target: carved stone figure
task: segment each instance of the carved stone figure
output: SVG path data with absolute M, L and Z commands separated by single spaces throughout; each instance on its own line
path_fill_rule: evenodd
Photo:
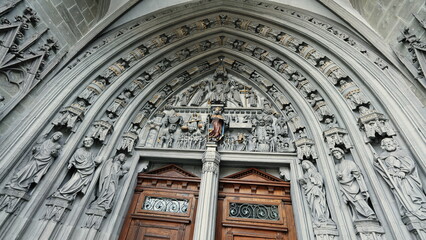
M 99 179 L 99 188 L 98 197 L 95 202 L 96 208 L 100 208 L 104 210 L 109 211 L 112 209 L 114 198 L 118 190 L 119 179 L 128 172 L 128 169 L 123 169 L 122 166 L 125 160 L 125 154 L 119 154 L 113 158 L 107 160 L 102 168 Z
M 107 116 L 103 117 L 100 121 L 95 121 L 93 127 L 91 131 L 91 137 L 95 139 L 97 139 L 101 142 L 105 141 L 108 134 L 112 131 L 114 123 L 115 123 L 116 119 L 117 119 L 115 115 L 111 113 L 108 113 Z
M 171 133 L 174 133 L 183 123 L 183 117 L 178 114 L 172 110 L 168 115 L 163 118 L 162 123 L 163 127 L 168 127 L 168 131 Z
M 38 183 L 41 179 L 47 172 L 54 160 L 58 155 L 61 148 L 61 144 L 59 142 L 62 136 L 62 132 L 54 132 L 51 138 L 44 141 L 40 144 L 35 146 L 32 150 L 32 155 L 28 163 L 21 169 L 15 173 L 7 187 L 9 187 L 18 190 L 27 191 L 32 183 Z
M 376 219 L 375 213 L 369 205 L 368 202 L 369 198 L 369 194 L 363 177 L 358 166 L 352 161 L 344 159 L 344 151 L 339 148 L 335 148 L 330 151 L 336 161 L 336 172 L 337 178 L 340 184 L 340 189 L 342 193 L 344 202 L 349 205 L 352 211 L 352 214 L 355 219 Z
M 131 130 L 128 130 L 130 131 L 124 133 L 120 144 L 117 150 L 123 150 L 129 152 L 127 153 L 131 153 L 135 144 L 138 139 L 138 135 L 141 129 L 136 125 L 133 125 Z
M 363 113 L 359 119 L 361 126 L 365 131 L 365 132 L 367 139 L 376 139 L 378 134 L 378 136 L 387 137 L 394 136 L 395 134 L 394 130 L 393 130 L 388 121 L 384 115 L 375 111 L 370 110 L 366 109 L 368 110 L 362 110 L 364 114 Z M 360 111 L 361 113 L 361 109 L 360 107 Z
M 123 109 L 126 105 L 129 100 L 132 96 L 132 93 L 129 91 L 125 91 L 122 93 L 115 99 L 114 100 L 109 107 L 108 106 L 107 112 L 110 112 L 117 116 L 120 114 L 121 109 Z
M 78 97 L 79 98 L 85 100 L 88 104 L 92 104 L 94 101 L 95 96 L 99 95 L 106 87 L 107 82 L 103 79 L 96 79 L 90 84 L 89 85 L 86 89 L 82 91 Z
M 230 91 L 227 72 L 224 66 L 219 66 L 216 70 L 213 77 L 215 81 L 211 81 L 209 85 L 209 90 L 210 94 L 209 99 L 211 103 L 225 103 L 227 98 L 227 95 Z
M 314 224 L 318 226 L 329 224 L 331 222 L 330 215 L 327 204 L 325 192 L 323 186 L 323 179 L 321 175 L 311 161 L 304 160 L 301 165 L 304 172 L 302 179 L 299 179 L 299 182 L 304 190 L 304 193 L 310 208 Z
M 83 147 L 78 148 L 71 158 L 69 162 L 68 169 L 75 168 L 76 170 L 69 180 L 60 188 L 53 194 L 53 197 L 64 199 L 68 201 L 71 201 L 75 199 L 76 195 L 80 192 L 84 194 L 88 186 L 92 179 L 97 163 L 95 161 L 90 149 L 93 144 L 94 140 L 86 137 L 83 141 Z
M 210 117 L 209 137 L 209 140 L 217 142 L 221 140 L 224 135 L 225 123 L 225 119 L 223 115 L 222 116 L 223 109 L 220 107 L 215 107 Z
M 86 105 L 83 101 L 79 101 L 76 103 L 71 104 L 71 106 L 67 107 L 60 111 L 60 115 L 52 121 L 53 125 L 60 126 L 64 126 L 73 130 L 74 130 L 75 126 L 76 126 L 77 122 L 82 120 L 84 113 L 86 109 Z
M 368 106 L 370 102 L 365 96 L 358 88 L 356 91 L 353 91 L 349 93 L 346 97 L 348 100 L 348 102 L 352 109 L 354 110 L 358 109 L 358 107 L 362 105 L 367 106 Z
M 256 94 L 252 89 L 250 92 L 249 90 L 247 97 L 246 97 L 248 101 L 248 106 L 246 107 L 257 107 L 258 102 L 258 98 Z
M 205 80 L 198 85 L 198 89 L 194 95 L 192 99 L 191 106 L 201 106 L 205 98 L 205 97 L 209 90 L 208 84 Z
M 230 85 L 230 90 L 228 94 L 228 99 L 236 104 L 237 106 L 242 107 L 243 107 L 243 103 L 241 99 L 239 86 L 241 85 L 240 84 L 233 82 L 235 83 Z M 242 86 L 240 87 L 242 88 L 244 87 Z
M 187 106 L 189 103 L 192 97 L 193 93 L 196 90 L 192 87 L 191 87 L 187 89 L 182 93 L 178 102 L 180 103 L 180 106 Z
M 376 169 L 390 187 L 400 207 L 400 212 L 402 216 L 409 216 L 413 215 L 422 220 L 426 220 L 426 197 L 422 187 L 422 183 L 418 174 L 415 162 L 402 151 L 397 149 L 397 141 L 391 138 L 384 138 L 381 142 L 381 147 L 384 151 L 378 156 L 376 156 L 374 164 Z

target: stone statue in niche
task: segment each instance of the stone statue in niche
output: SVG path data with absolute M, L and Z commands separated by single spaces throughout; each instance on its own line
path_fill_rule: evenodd
M 119 179 L 128 172 L 128 168 L 123 169 L 123 165 L 125 161 L 125 155 L 121 153 L 114 157 L 107 160 L 103 166 L 101 172 L 100 171 L 99 184 L 98 197 L 92 205 L 92 207 L 99 208 L 106 211 L 110 211 L 112 209 L 114 198 L 117 193 L 118 189 Z
M 376 217 L 375 213 L 368 203 L 369 199 L 369 195 L 368 190 L 363 177 L 358 166 L 357 166 L 355 162 L 345 159 L 343 150 L 339 148 L 334 148 L 330 151 L 336 162 L 335 166 L 337 178 L 340 184 L 340 188 L 343 198 L 344 202 L 349 205 L 351 209 L 352 215 L 355 219 L 375 219 Z
M 304 193 L 310 208 L 312 217 L 314 223 L 317 227 L 322 225 L 333 224 L 332 220 L 330 219 L 330 215 L 327 204 L 326 199 L 325 191 L 323 185 L 323 179 L 321 175 L 316 168 L 313 163 L 307 160 L 303 160 L 301 165 L 304 172 L 303 178 L 299 179 L 300 184 L 304 190 Z
M 53 120 L 53 125 L 58 126 L 64 126 L 73 130 L 78 122 L 82 120 L 84 113 L 86 109 L 86 103 L 83 101 L 77 101 L 79 102 L 74 103 L 60 111 L 60 115 Z
M 381 147 L 383 151 L 380 155 L 375 157 L 374 167 L 383 178 L 389 186 L 390 186 L 399 206 L 401 216 L 414 216 L 422 220 L 426 220 L 426 197 L 422 185 L 415 163 L 406 153 L 401 150 L 397 149 L 397 143 L 395 139 L 389 138 L 384 138 L 381 142 Z
M 86 137 L 83 141 L 83 147 L 78 148 L 71 158 L 69 162 L 68 169 L 75 168 L 76 170 L 68 181 L 53 194 L 53 198 L 54 197 L 70 201 L 74 200 L 76 196 L 79 192 L 85 193 L 89 184 L 91 181 L 96 167 L 100 162 L 95 161 L 94 157 L 90 150 L 94 142 L 93 138 Z
M 132 96 L 132 93 L 129 91 L 124 91 L 115 99 L 107 109 L 107 112 L 113 113 L 116 116 L 118 116 L 123 108 L 124 108 L 129 100 Z
M 30 160 L 25 166 L 14 174 L 7 187 L 18 190 L 23 191 L 27 191 L 30 187 L 32 183 L 38 184 L 41 179 L 47 172 L 56 157 L 58 156 L 62 146 L 59 142 L 63 135 L 61 132 L 56 132 L 52 134 L 51 138 L 44 141 L 33 148 Z
M 86 89 L 82 91 L 78 97 L 80 99 L 81 99 L 85 100 L 88 104 L 92 104 L 94 101 L 95 96 L 100 95 L 100 94 L 106 87 L 107 82 L 103 79 L 96 79 L 90 84 L 89 85 Z
M 221 140 L 223 138 L 225 129 L 225 122 L 226 124 L 225 118 L 223 115 L 223 108 L 218 106 L 215 106 L 213 110 L 211 115 L 209 117 L 210 121 L 209 134 L 209 141 L 212 141 L 217 142 Z

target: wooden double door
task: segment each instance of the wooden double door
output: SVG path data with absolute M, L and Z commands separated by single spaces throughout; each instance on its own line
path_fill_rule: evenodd
M 219 191 L 217 219 L 215 228 L 217 240 L 259 240 L 274 239 L 291 240 L 296 239 L 295 229 L 290 198 L 290 188 L 289 183 L 256 169 L 253 168 L 222 178 L 219 185 Z M 120 236 L 122 240 L 126 239 L 161 240 L 169 239 L 178 240 L 189 240 L 193 238 L 197 203 L 200 181 L 198 177 L 174 165 L 169 165 L 162 168 L 145 173 L 139 174 L 134 196 Z

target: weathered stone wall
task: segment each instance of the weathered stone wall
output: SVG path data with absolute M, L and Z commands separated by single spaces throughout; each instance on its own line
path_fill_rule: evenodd
M 31 6 L 36 10 L 46 26 L 48 26 L 53 32 L 57 32 L 58 38 L 62 44 L 63 42 L 64 48 L 68 48 L 72 46 L 96 24 L 99 18 L 99 0 L 35 0 L 27 2 Z
M 412 14 L 417 14 L 424 17 L 426 16 L 426 8 L 425 1 L 421 0 L 350 0 L 354 8 L 357 9 L 360 13 L 377 32 L 392 46 L 398 47 L 397 37 L 401 34 L 401 30 L 405 27 L 413 28 L 413 33 L 422 39 L 426 39 L 426 34 Z

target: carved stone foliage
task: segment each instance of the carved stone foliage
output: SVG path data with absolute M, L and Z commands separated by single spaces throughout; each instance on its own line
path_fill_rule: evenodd
M 60 57 L 55 60 L 52 57 L 60 48 L 56 40 L 47 34 L 48 28 L 40 29 L 36 27 L 40 20 L 35 11 L 27 6 L 20 15 L 13 16 L 8 13 L 16 7 L 20 1 L 16 0 L 0 4 L 0 80 L 5 88 L 1 90 L 0 120 L 48 73 L 59 63 Z

